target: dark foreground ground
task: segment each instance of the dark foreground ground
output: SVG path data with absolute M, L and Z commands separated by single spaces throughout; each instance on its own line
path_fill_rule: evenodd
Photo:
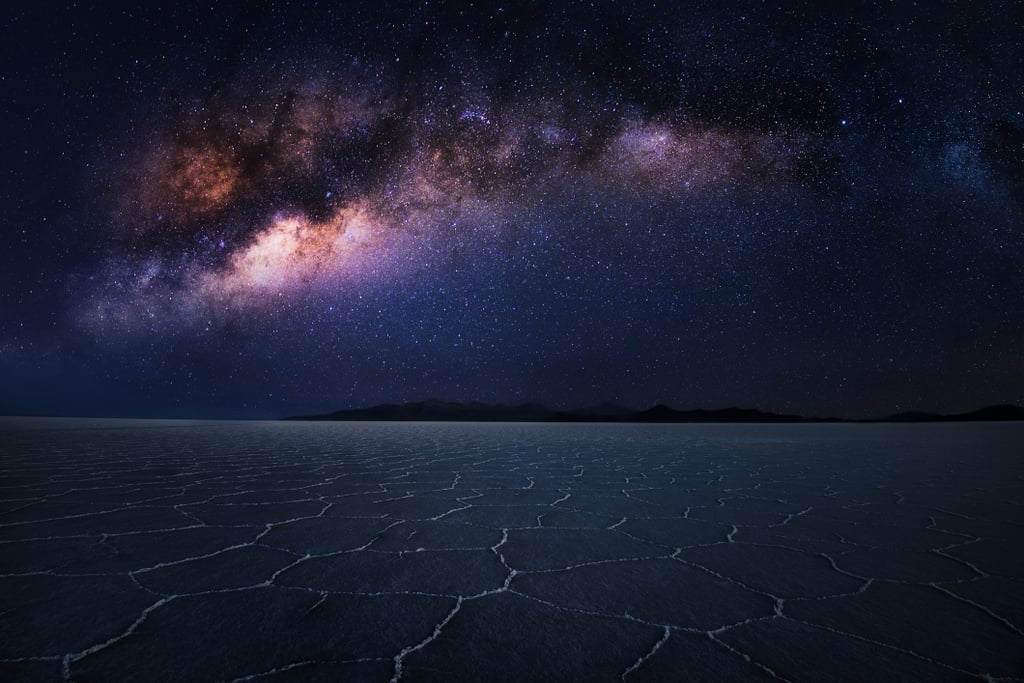
M 484 680 L 938 680 L 1024 678 L 1024 425 L 624 425 L 263 423 L 0 419 L 0 681 L 22 680 Z

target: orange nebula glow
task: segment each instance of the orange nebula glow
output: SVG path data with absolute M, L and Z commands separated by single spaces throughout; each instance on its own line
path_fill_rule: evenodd
M 256 234 L 248 246 L 239 250 L 231 257 L 226 270 L 207 273 L 202 280 L 201 290 L 204 295 L 215 300 L 229 300 L 238 303 L 248 303 L 265 297 L 289 293 L 321 285 L 326 279 L 356 272 L 373 257 L 368 248 L 380 245 L 380 223 L 359 206 L 341 208 L 325 221 L 313 221 L 301 215 L 277 216 L 270 226 Z

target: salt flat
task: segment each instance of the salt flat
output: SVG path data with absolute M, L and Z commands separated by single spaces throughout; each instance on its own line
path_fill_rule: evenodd
M 726 425 L 207 422 L 5 418 L 0 419 L 0 680 L 24 680 L 456 680 L 899 680 L 1024 679 L 1024 424 Z

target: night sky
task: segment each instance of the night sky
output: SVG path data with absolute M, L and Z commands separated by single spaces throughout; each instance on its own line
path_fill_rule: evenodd
M 823 13 L 824 3 L 432 2 L 411 3 L 224 4 L 21 4 L 4 12 L 0 65 L 0 227 L 0 414 L 266 417 L 426 399 L 535 402 L 566 409 L 613 401 L 638 409 L 661 401 L 679 409 L 736 405 L 811 415 L 875 416 L 908 410 L 960 411 L 1000 402 L 1024 403 L 1024 7 L 1019 3 L 850 3 Z

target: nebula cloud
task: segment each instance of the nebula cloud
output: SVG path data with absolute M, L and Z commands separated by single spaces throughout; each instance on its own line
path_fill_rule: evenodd
M 106 273 L 107 283 L 86 306 L 85 315 L 95 327 L 146 328 L 153 319 L 187 320 L 266 314 L 310 295 L 403 277 L 444 250 L 458 229 L 459 246 L 485 243 L 492 231 L 518 212 L 538 209 L 553 192 L 570 199 L 606 194 L 637 202 L 692 203 L 731 193 L 755 193 L 801 183 L 799 170 L 812 154 L 804 137 L 778 130 L 736 130 L 685 118 L 685 111 L 651 117 L 635 111 L 608 114 L 599 103 L 577 97 L 571 110 L 563 97 L 534 92 L 498 103 L 480 95 L 487 87 L 464 87 L 461 94 L 404 93 L 337 80 L 301 79 L 254 92 L 238 89 L 169 117 L 165 129 L 153 132 L 119 168 L 110 203 L 112 255 Z

